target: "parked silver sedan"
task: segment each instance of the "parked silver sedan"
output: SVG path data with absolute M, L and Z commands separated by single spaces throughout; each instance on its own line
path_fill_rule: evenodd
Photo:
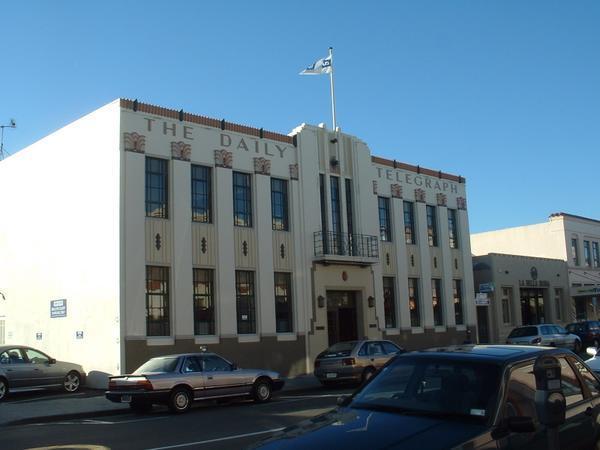
M 581 339 L 576 335 L 570 333 L 560 326 L 553 324 L 543 324 L 539 325 L 531 325 L 519 327 L 512 330 L 507 339 L 507 344 L 519 344 L 545 346 L 561 347 L 570 349 L 577 353 L 581 352 L 582 346 Z
M 153 404 L 166 404 L 172 412 L 179 413 L 186 412 L 195 400 L 206 400 L 233 397 L 251 397 L 257 402 L 265 402 L 270 400 L 273 391 L 281 390 L 284 383 L 277 372 L 257 369 L 240 369 L 234 364 L 214 353 L 203 352 L 163 356 L 150 359 L 131 374 L 109 377 L 109 389 L 105 394 L 108 400 L 121 403 L 128 403 L 133 410 L 140 411 L 150 410 Z
M 0 401 L 4 399 L 9 392 L 32 388 L 61 387 L 68 392 L 76 392 L 84 383 L 86 374 L 81 366 L 73 363 L 57 361 L 44 353 L 38 350 L 25 346 L 6 346 L 0 346 Z
M 385 364 L 394 356 L 406 351 L 392 342 L 384 340 L 357 340 L 336 343 L 318 355 L 314 364 L 314 374 L 323 385 L 327 385 L 342 382 L 366 382 Z

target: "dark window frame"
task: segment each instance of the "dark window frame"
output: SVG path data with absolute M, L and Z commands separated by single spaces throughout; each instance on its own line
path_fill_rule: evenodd
M 385 328 L 397 328 L 396 311 L 395 281 L 395 277 L 383 277 L 383 288 L 384 308 L 384 312 Z
M 235 270 L 235 277 L 236 299 L 236 307 L 237 329 L 238 334 L 257 334 L 256 323 L 256 302 L 255 279 L 255 271 Z M 241 289 L 242 285 L 247 285 L 248 289 L 244 293 Z M 244 314 L 247 318 L 243 319 Z
M 459 240 L 457 222 L 457 210 L 455 209 L 447 208 L 448 218 L 449 243 L 451 249 L 459 249 Z
M 571 238 L 571 253 L 572 261 L 573 265 L 578 266 L 580 265 L 579 257 L 578 244 L 578 238 Z
M 278 231 L 289 231 L 289 211 L 288 180 L 277 178 L 271 178 L 271 201 L 272 223 L 272 229 Z
M 212 168 L 206 166 L 191 164 L 191 182 L 192 222 L 212 223 Z
M 215 321 L 214 270 L 205 268 L 193 268 L 193 296 L 194 318 L 194 335 L 198 336 L 205 335 L 215 335 Z M 204 285 L 206 288 L 204 291 L 199 288 Z M 205 327 L 206 331 L 201 330 Z M 206 316 L 206 319 L 201 319 Z
M 427 229 L 428 243 L 430 247 L 437 247 L 438 245 L 437 217 L 436 211 L 436 207 L 432 205 L 426 205 Z
M 408 278 L 408 290 L 409 294 L 408 298 L 409 302 L 409 307 L 411 323 L 411 327 L 421 327 L 421 312 L 419 294 L 419 278 Z
M 378 204 L 380 239 L 382 241 L 391 242 L 392 240 L 391 220 L 390 213 L 390 199 L 386 197 L 378 197 Z
M 145 291 L 146 305 L 146 336 L 170 336 L 170 276 L 170 268 L 165 266 L 158 266 L 146 265 L 146 287 Z M 159 283 L 160 288 L 157 293 L 152 287 L 155 283 Z M 153 311 L 157 311 L 158 319 L 152 319 Z M 158 306 L 154 306 L 154 300 L 157 300 Z
M 584 262 L 585 266 L 590 267 L 592 267 L 592 262 L 591 245 L 589 240 L 583 240 L 584 258 Z
M 247 173 L 234 171 L 232 175 L 233 193 L 233 212 L 234 226 L 251 228 L 253 225 L 252 190 L 252 175 Z
M 414 207 L 414 203 L 407 201 L 403 201 L 403 215 L 404 219 L 405 241 L 406 244 L 416 244 L 415 223 Z
M 431 278 L 432 299 L 432 303 L 434 320 L 434 326 L 444 326 L 443 296 L 442 289 L 441 279 L 437 278 Z
M 146 217 L 169 219 L 169 161 L 165 159 L 148 156 L 145 157 L 145 211 Z M 157 194 L 157 199 L 152 198 Z
M 453 299 L 455 319 L 455 325 L 464 325 L 463 291 L 462 286 L 462 279 L 453 279 Z
M 291 277 L 291 273 L 287 272 L 274 272 L 274 279 L 275 310 L 276 328 L 276 333 L 293 333 L 294 329 L 294 325 L 293 320 L 294 316 L 293 311 L 293 301 Z

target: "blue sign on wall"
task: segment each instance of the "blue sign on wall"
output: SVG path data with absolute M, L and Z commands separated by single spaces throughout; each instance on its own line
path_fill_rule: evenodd
M 59 300 L 52 300 L 50 306 L 50 317 L 54 318 L 67 317 L 67 299 L 61 299 Z

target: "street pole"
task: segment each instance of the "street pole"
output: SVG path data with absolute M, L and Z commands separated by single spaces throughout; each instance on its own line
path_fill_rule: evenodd
M 10 124 L 6 125 L 0 125 L 0 161 L 4 159 L 5 155 L 3 144 L 4 129 L 7 128 L 16 128 L 16 123 L 14 119 L 10 119 Z
M 333 131 L 335 132 L 337 127 L 336 124 L 336 113 L 335 102 L 334 85 L 333 70 L 334 72 L 333 57 L 333 47 L 329 47 L 329 55 L 331 63 L 329 75 L 330 75 L 330 89 L 331 95 L 332 111 Z

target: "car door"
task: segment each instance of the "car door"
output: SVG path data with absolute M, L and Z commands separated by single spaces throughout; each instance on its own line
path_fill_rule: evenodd
M 32 364 L 27 362 L 21 348 L 10 348 L 1 354 L 6 356 L 0 356 L 0 358 L 7 362 L 3 365 L 10 387 L 25 387 L 34 386 L 39 383 L 39 372 L 36 373 Z
M 565 423 L 559 427 L 560 441 L 561 448 L 580 450 L 588 449 L 593 447 L 593 437 L 598 434 L 595 429 L 595 415 L 593 402 L 591 396 L 586 391 L 585 396 L 580 378 L 564 356 L 560 356 L 559 359 L 561 366 L 561 384 L 566 403 L 566 414 Z
M 540 331 L 541 337 L 541 345 L 546 346 L 552 346 L 556 345 L 554 338 L 555 339 L 554 331 L 552 327 L 547 325 L 538 326 Z
M 204 396 L 205 387 L 204 376 L 202 369 L 202 362 L 200 358 L 196 356 L 186 356 L 182 364 L 181 372 L 187 384 L 192 387 L 194 394 L 194 398 L 200 398 Z
M 31 348 L 23 348 L 22 350 L 26 358 L 27 363 L 31 364 L 32 368 L 37 379 L 37 385 L 46 385 L 61 384 L 66 374 L 64 370 L 57 363 L 50 364 L 50 358 L 46 355 L 39 351 Z
M 202 355 L 203 372 L 205 391 L 204 395 L 207 397 L 213 397 L 239 395 L 249 392 L 247 377 L 243 370 L 234 370 L 231 364 L 222 358 L 215 354 L 209 354 L 207 355 Z

